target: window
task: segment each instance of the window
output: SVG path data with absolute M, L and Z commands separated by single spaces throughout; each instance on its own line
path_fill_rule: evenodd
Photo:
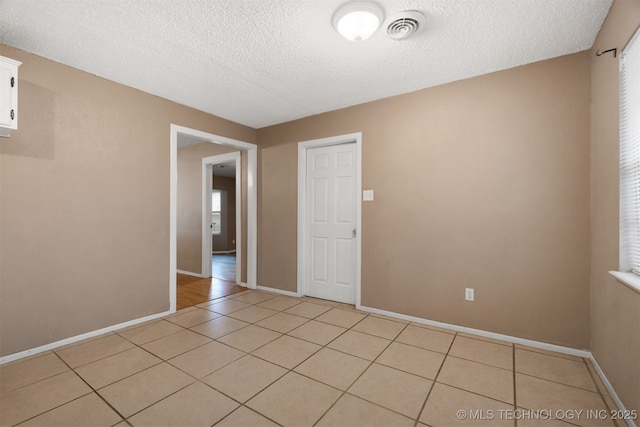
M 222 225 L 222 199 L 220 190 L 212 190 L 212 208 L 211 206 L 212 213 L 212 217 L 211 230 L 212 234 L 217 235 L 221 235 Z
M 614 275 L 633 288 L 640 291 L 640 38 L 638 30 L 623 51 L 620 60 L 620 269 L 619 273 Z

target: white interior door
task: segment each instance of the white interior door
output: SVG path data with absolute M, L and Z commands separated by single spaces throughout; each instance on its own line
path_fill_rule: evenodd
M 306 217 L 306 255 L 305 290 L 307 295 L 351 304 L 356 303 L 356 208 L 357 198 L 356 175 L 356 143 L 344 144 L 307 149 L 307 163 L 306 192 L 307 196 Z

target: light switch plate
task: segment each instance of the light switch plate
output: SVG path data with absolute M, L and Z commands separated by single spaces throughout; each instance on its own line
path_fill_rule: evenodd
M 363 190 L 363 201 L 373 201 L 374 199 L 374 190 Z

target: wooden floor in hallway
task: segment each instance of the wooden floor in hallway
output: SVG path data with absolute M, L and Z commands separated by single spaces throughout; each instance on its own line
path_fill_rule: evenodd
M 236 280 L 236 256 L 233 252 L 232 254 L 216 254 L 212 255 L 212 277 L 228 281 L 235 282 Z
M 245 288 L 237 285 L 234 282 L 215 278 L 202 278 L 181 274 L 177 274 L 177 308 L 178 310 L 236 293 L 245 290 Z

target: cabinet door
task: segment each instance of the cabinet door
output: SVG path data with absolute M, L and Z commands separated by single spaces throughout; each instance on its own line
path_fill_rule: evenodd
M 16 92 L 17 78 L 16 67 L 0 62 L 0 126 L 12 129 L 16 129 L 17 119 L 17 111 L 15 111 L 17 91 Z M 11 83 L 13 78 L 13 88 Z

